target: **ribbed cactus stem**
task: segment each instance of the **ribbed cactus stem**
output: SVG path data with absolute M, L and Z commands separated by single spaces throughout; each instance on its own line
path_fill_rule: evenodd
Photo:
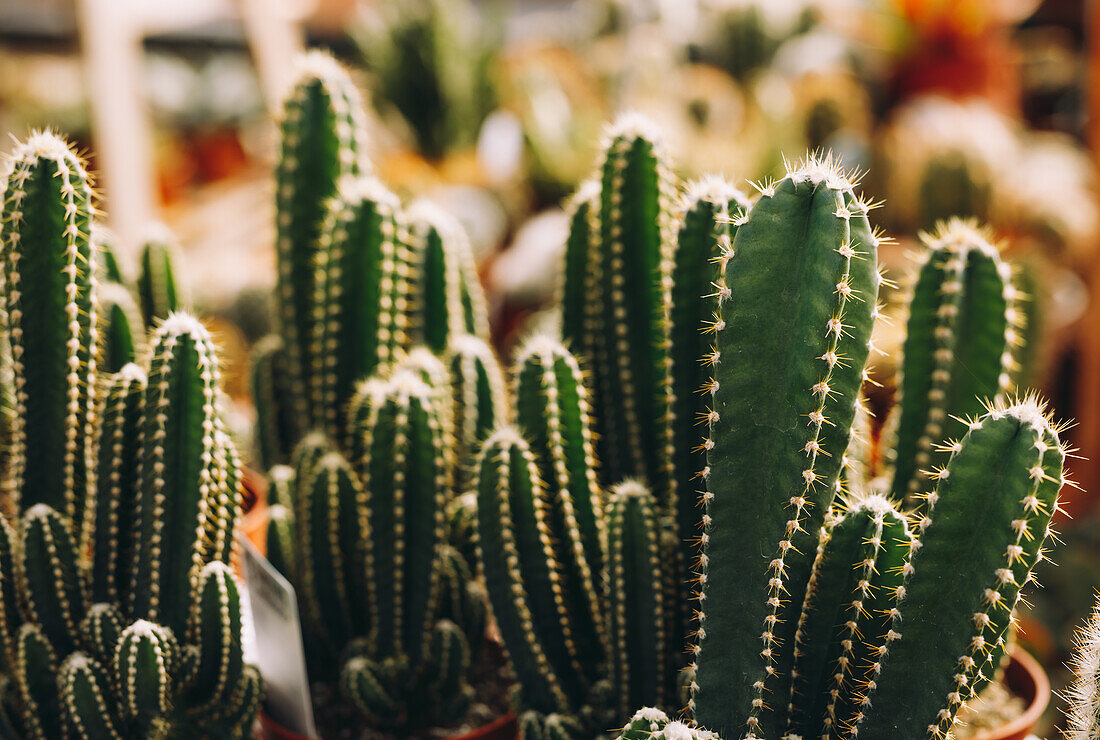
M 82 578 L 78 545 L 74 539 L 67 520 L 45 504 L 36 504 L 26 511 L 23 515 L 19 571 L 24 582 L 24 596 L 27 613 L 41 628 L 44 635 L 59 654 L 66 654 L 75 648 L 80 625 L 88 608 L 89 596 L 86 583 Z
M 934 449 L 941 440 L 959 438 L 966 430 L 960 419 L 980 412 L 984 401 L 991 401 L 1010 390 L 1014 348 L 1018 343 L 1019 313 L 1016 308 L 1010 266 L 1002 260 L 987 231 L 978 228 L 977 223 L 952 219 L 924 238 L 924 253 L 911 294 L 903 355 L 893 494 L 916 503 L 935 486 L 927 472 L 946 463 L 950 452 Z
M 446 362 L 451 384 L 451 421 L 453 425 L 455 470 L 454 491 L 460 495 L 467 490 L 472 473 L 473 461 L 479 446 L 498 425 L 507 421 L 509 411 L 502 370 L 492 348 L 484 340 L 469 334 L 462 334 L 450 338 L 446 355 Z
M 1075 678 L 1066 696 L 1069 705 L 1068 718 L 1068 729 L 1065 734 L 1066 740 L 1100 740 L 1100 601 L 1098 601 L 1085 624 L 1077 631 L 1072 664 Z
M 575 711 L 585 692 L 572 635 L 572 625 L 564 600 L 547 521 L 545 495 L 534 454 L 515 428 L 505 426 L 497 430 L 484 444 L 478 458 L 477 474 L 479 553 L 493 612 L 520 684 L 524 705 L 544 714 Z
M 600 186 L 598 180 L 588 180 L 579 187 L 568 203 L 569 228 L 564 257 L 561 293 L 562 319 L 562 336 L 576 353 L 586 355 L 591 352 L 593 339 L 588 330 L 589 325 L 588 318 L 590 299 L 588 288 L 589 273 L 593 266 L 593 225 L 597 223 L 595 215 L 599 205 Z
M 185 634 L 191 594 L 208 554 L 209 527 L 218 516 L 219 498 L 227 493 L 220 489 L 216 396 L 219 379 L 218 363 L 209 334 L 199 321 L 187 314 L 174 313 L 157 329 L 151 349 L 141 439 L 140 547 L 133 561 L 133 617 L 157 620 L 181 634 Z
M 136 732 L 151 731 L 156 722 L 163 719 L 169 708 L 172 688 L 170 674 L 176 667 L 180 659 L 176 642 L 163 627 L 145 620 L 138 620 L 127 626 L 120 636 L 113 656 L 118 685 L 122 715 L 128 727 Z
M 635 707 L 662 705 L 665 699 L 669 636 L 665 632 L 662 562 L 658 546 L 659 528 L 658 512 L 652 494 L 637 481 L 628 480 L 613 488 L 608 503 L 608 554 L 607 567 L 608 617 L 611 648 L 610 660 L 617 715 L 626 717 Z
M 128 591 L 130 569 L 136 555 L 138 530 L 140 522 L 139 438 L 147 381 L 145 371 L 135 364 L 127 364 L 112 377 L 103 395 L 98 440 L 98 491 L 90 510 L 94 517 L 89 519 L 92 528 L 84 534 L 92 539 L 92 593 L 95 600 L 123 604 L 128 610 L 130 599 Z
M 600 172 L 600 195 L 597 219 L 598 239 L 590 273 L 598 282 L 588 296 L 598 314 L 593 337 L 596 350 L 590 359 L 595 377 L 599 454 L 609 480 L 617 481 L 629 476 L 640 477 L 661 492 L 661 506 L 673 509 L 677 494 L 675 477 L 671 474 L 673 393 L 671 382 L 670 329 L 668 312 L 671 283 L 671 251 L 674 238 L 671 210 L 676 184 L 662 139 L 652 123 L 638 114 L 624 114 L 606 133 Z
M 865 704 L 869 702 L 891 643 L 900 635 L 905 579 L 910 569 L 910 556 L 916 545 L 903 514 L 882 496 L 874 495 L 855 502 L 825 528 L 819 546 L 795 640 L 795 676 L 790 697 L 789 734 L 809 738 L 852 738 Z
M 410 205 L 407 212 L 412 263 L 410 306 L 414 339 L 428 346 L 433 352 L 442 353 L 446 350 L 449 338 L 461 334 L 471 334 L 487 340 L 489 335 L 487 308 L 468 236 L 460 222 L 437 206 L 426 200 L 418 200 Z
M 99 370 L 104 374 L 116 372 L 125 365 L 136 361 L 144 355 L 144 342 L 145 334 L 142 316 L 129 290 L 120 284 L 107 282 L 99 285 L 98 298 L 100 305 L 98 315 L 100 322 L 100 336 L 102 343 L 102 357 Z
M 766 186 L 721 261 L 724 282 L 718 287 L 719 312 L 711 328 L 716 334 L 714 353 L 703 358 L 713 365 L 709 423 L 706 513 L 701 572 L 700 628 L 696 659 L 697 684 L 691 702 L 700 725 L 730 737 L 777 738 L 783 731 L 794 658 L 794 638 L 810 573 L 817 537 L 834 494 L 843 454 L 847 446 L 867 355 L 878 283 L 875 239 L 866 218 L 868 207 L 853 194 L 853 184 L 833 160 L 809 158 L 773 185 Z M 753 511 L 753 525 L 747 530 L 736 525 Z
M 336 192 L 338 180 L 345 175 L 357 175 L 365 165 L 361 150 L 366 137 L 360 97 L 348 74 L 329 55 L 312 51 L 298 60 L 296 78 L 282 105 L 279 154 L 276 168 L 277 254 L 278 283 L 276 293 L 281 329 L 287 347 L 294 392 L 294 412 L 299 418 L 320 423 L 310 406 L 308 392 L 313 366 L 313 326 L 320 307 L 316 306 L 316 262 L 326 203 Z
M 674 467 L 678 481 L 675 522 L 675 539 L 679 544 L 672 583 L 676 584 L 676 600 L 667 607 L 676 610 L 675 629 L 680 633 L 669 637 L 680 640 L 689 634 L 693 571 L 698 560 L 704 510 L 702 473 L 707 464 L 703 441 L 707 434 L 706 428 L 714 341 L 713 333 L 707 331 L 718 308 L 718 291 L 723 279 L 717 261 L 730 249 L 739 224 L 747 217 L 750 202 L 742 192 L 721 178 L 710 177 L 689 184 L 682 202 L 673 261 L 670 317 L 672 328 L 671 370 L 674 395 Z
M 355 383 L 393 360 L 396 350 L 410 343 L 407 334 L 408 252 L 399 235 L 399 201 L 375 177 L 345 177 L 339 182 L 336 196 L 328 204 L 317 257 L 316 304 L 322 313 L 313 332 L 313 370 L 309 378 L 314 409 L 318 409 L 329 435 L 338 440 L 343 433 L 343 412 L 354 391 Z
M 178 257 L 179 248 L 174 234 L 163 224 L 154 224 L 149 230 L 139 256 L 139 272 L 137 278 L 137 292 L 146 327 L 153 328 L 157 322 L 186 307 L 186 299 L 177 267 L 180 261 Z
M 257 451 L 260 466 L 265 470 L 275 465 L 289 462 L 304 422 L 295 416 L 288 352 L 283 338 L 278 335 L 270 335 L 257 342 L 251 354 L 251 391 L 256 414 L 255 432 Z
M 37 132 L 14 149 L 4 177 L 2 250 L 5 285 L 6 333 L 11 345 L 15 405 L 11 431 L 9 470 L 4 483 L 12 504 L 28 508 L 37 503 L 45 503 L 78 524 L 83 521 L 83 506 L 95 485 L 93 452 L 99 334 L 96 292 L 97 257 L 89 237 L 94 210 L 91 187 L 82 161 L 59 136 Z
M 930 509 L 903 605 L 902 637 L 892 647 L 859 733 L 868 737 L 917 738 L 945 738 L 952 728 L 957 710 L 972 694 L 973 685 L 994 670 L 989 658 L 1006 637 L 1022 587 L 1032 580 L 1032 568 L 1041 558 L 1062 483 L 1065 452 L 1041 405 L 1029 398 L 1010 406 L 997 403 L 983 417 L 972 420 L 964 440 L 944 446 L 952 453 L 948 465 L 937 473 L 938 485 L 929 500 Z

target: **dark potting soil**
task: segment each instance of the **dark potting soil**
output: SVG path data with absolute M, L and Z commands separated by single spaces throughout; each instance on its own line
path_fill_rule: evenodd
M 314 686 L 313 701 L 316 725 L 322 740 L 439 740 L 464 734 L 491 723 L 511 710 L 509 692 L 515 680 L 502 647 L 498 642 L 486 640 L 474 660 L 470 678 L 474 693 L 474 701 L 465 717 L 442 726 L 416 731 L 410 734 L 405 732 L 391 733 L 363 726 L 362 718 L 338 693 L 338 688 L 329 684 Z

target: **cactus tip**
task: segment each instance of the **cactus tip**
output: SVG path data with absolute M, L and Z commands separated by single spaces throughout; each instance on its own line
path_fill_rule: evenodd
M 637 111 L 630 110 L 622 113 L 612 122 L 605 127 L 604 136 L 605 141 L 612 141 L 619 138 L 634 139 L 639 138 L 644 139 L 652 143 L 660 142 L 665 139 L 659 126 L 649 117 Z
M 796 182 L 807 180 L 815 184 L 824 182 L 830 189 L 851 189 L 857 186 L 861 176 L 858 172 L 845 170 L 839 157 L 830 152 L 824 154 L 817 152 L 808 152 L 799 162 L 784 161 L 787 176 Z

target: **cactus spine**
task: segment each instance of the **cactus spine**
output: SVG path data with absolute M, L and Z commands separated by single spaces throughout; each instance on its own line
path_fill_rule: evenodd
M 171 314 L 158 331 L 148 368 L 128 364 L 107 378 L 99 398 L 95 392 L 98 357 L 96 258 L 87 238 L 91 196 L 83 165 L 60 138 L 38 133 L 19 148 L 4 183 L 5 337 L 13 346 L 13 369 L 21 406 L 12 466 L 2 482 L 12 494 L 13 516 L 0 524 L 0 669 L 13 686 L 4 703 L 19 709 L 0 720 L 6 738 L 49 740 L 78 737 L 139 738 L 158 736 L 248 737 L 261 693 L 258 673 L 244 665 L 240 649 L 240 604 L 228 565 L 240 483 L 236 457 L 214 405 L 218 372 L 207 333 L 196 320 L 183 314 Z M 143 636 L 154 635 L 162 656 L 150 664 Z M 215 579 L 220 585 L 201 613 L 191 611 Z M 43 342 L 51 330 L 58 341 L 52 352 Z M 40 449 L 54 450 L 53 460 L 39 458 Z

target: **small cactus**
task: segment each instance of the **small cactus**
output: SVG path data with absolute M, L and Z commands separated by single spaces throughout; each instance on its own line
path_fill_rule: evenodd
M 135 362 L 143 355 L 145 334 L 143 319 L 135 301 L 128 289 L 117 283 L 108 282 L 99 284 L 98 295 L 100 306 L 98 317 L 100 322 L 99 333 L 102 342 L 100 371 L 109 375 L 118 371 L 126 364 Z
M 228 564 L 239 499 L 238 462 L 215 406 L 218 374 L 209 336 L 195 318 L 172 313 L 159 327 L 145 367 L 125 363 L 96 390 L 100 356 L 97 318 L 107 306 L 97 299 L 96 257 L 88 239 L 91 194 L 81 161 L 55 135 L 37 134 L 19 148 L 5 182 L 3 251 L 7 313 L 2 332 L 13 347 L 13 371 L 20 404 L 12 463 L 2 482 L 11 495 L 12 513 L 0 518 L 0 667 L 8 686 L 1 726 L 10 738 L 249 737 L 262 690 L 258 672 L 242 662 L 239 595 Z M 52 352 L 45 342 L 51 332 L 58 341 Z
M 177 254 L 179 249 L 173 234 L 164 225 L 155 225 L 142 247 L 139 257 L 139 270 L 136 283 L 142 315 L 149 329 L 154 328 L 157 321 L 166 319 L 169 315 L 186 307 L 186 299 L 178 270 L 179 258 Z

